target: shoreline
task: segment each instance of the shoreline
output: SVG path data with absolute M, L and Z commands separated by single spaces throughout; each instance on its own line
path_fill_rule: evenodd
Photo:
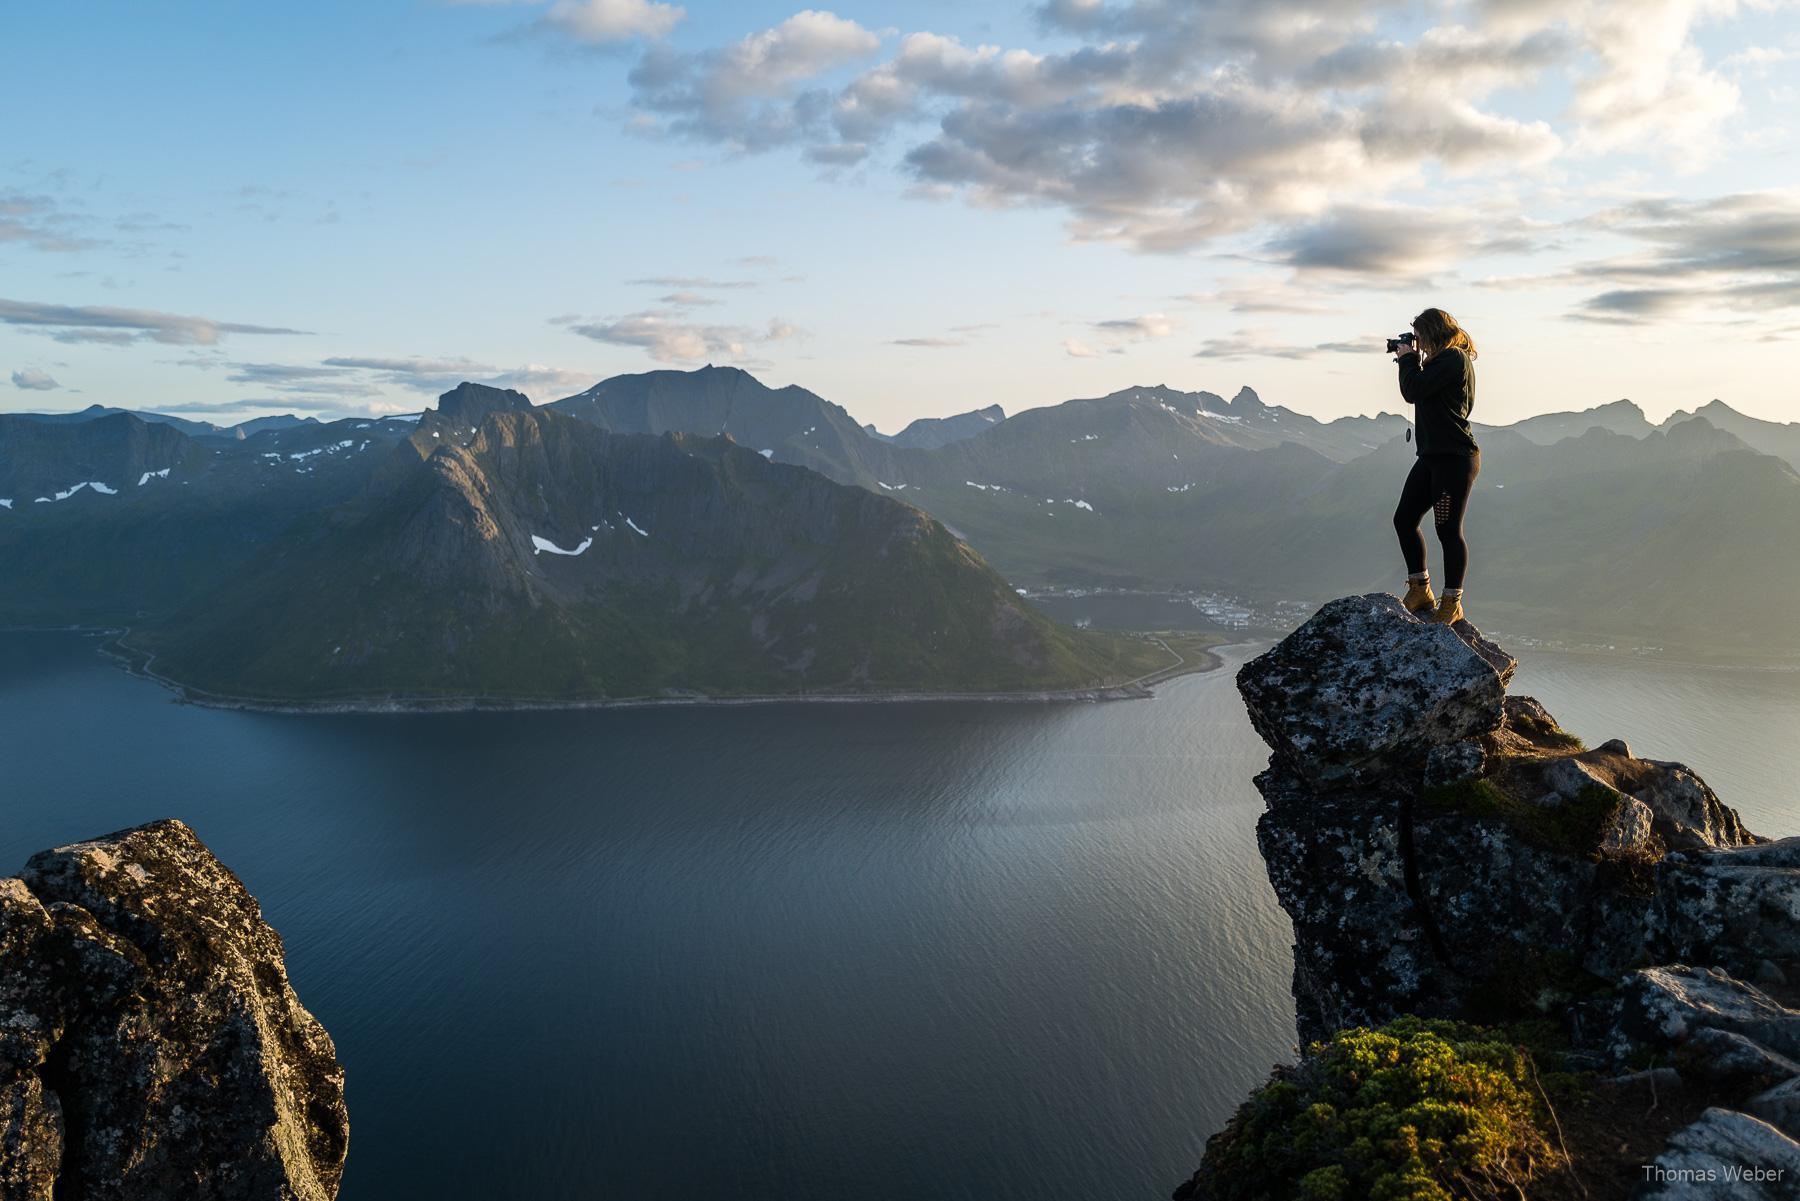
M 81 633 L 107 639 L 96 649 L 132 675 L 152 681 L 173 694 L 174 702 L 221 710 L 296 715 L 383 715 L 748 706 L 782 704 L 892 704 L 962 702 L 1017 704 L 1065 704 L 1154 699 L 1153 686 L 1187 675 L 1209 673 L 1225 664 L 1217 652 L 1229 644 L 1208 648 L 1203 662 L 1191 665 L 1174 650 L 1163 646 L 1180 661 L 1124 683 L 1079 688 L 985 692 L 908 691 L 853 693 L 785 693 L 726 695 L 689 695 L 575 699 L 472 696 L 454 697 L 367 697 L 330 700 L 288 700 L 229 696 L 195 688 L 158 673 L 151 666 L 155 656 L 125 643 L 130 627 L 52 627 L 42 632 Z

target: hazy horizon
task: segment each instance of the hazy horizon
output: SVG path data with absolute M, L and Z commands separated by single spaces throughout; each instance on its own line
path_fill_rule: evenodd
M 276 412 L 340 415 L 416 411 L 462 378 L 517 388 L 541 404 L 617 374 L 718 363 L 810 389 L 883 430 L 998 402 L 1009 412 L 1156 383 L 1231 396 L 1241 387 L 1320 419 L 1402 409 L 1377 342 L 1428 303 L 1450 309 L 1484 350 L 1477 419 L 1493 424 L 1631 398 L 1653 421 L 1718 400 L 1765 420 L 1800 421 L 1789 368 L 1800 321 L 1800 166 L 1785 113 L 1800 90 L 1800 19 L 1792 3 L 1596 2 L 1575 8 L 1509 0 L 1422 4 L 1254 3 L 845 3 L 823 12 L 765 1 L 421 2 L 240 10 L 224 5 L 13 10 L 0 21 L 19 53 L 0 90 L 17 121 L 0 176 L 0 412 L 77 410 L 93 402 L 231 422 Z
M 228 427 L 235 424 L 262 416 L 287 416 L 305 419 L 310 417 L 322 421 L 336 420 L 341 416 L 356 417 L 365 417 L 371 414 L 354 412 L 347 414 L 339 414 L 335 412 L 313 412 L 272 409 L 249 414 L 240 417 L 234 412 L 221 412 L 211 409 L 195 409 L 178 405 L 160 410 L 150 406 L 127 406 L 121 405 L 108 407 L 128 408 L 141 412 L 161 412 L 165 415 L 180 417 L 195 421 L 211 421 L 215 424 Z M 1154 384 L 1142 381 L 1092 396 L 1066 397 L 1037 404 L 1025 405 L 1007 409 L 1008 417 L 1033 408 L 1047 407 L 1073 400 L 1089 400 L 1119 393 L 1165 385 L 1160 381 Z M 9 409 L 3 411 L 51 414 L 68 414 L 79 413 L 104 402 L 89 400 L 85 402 L 62 407 L 50 405 Z M 1229 400 L 1246 388 L 1257 393 L 1259 399 L 1268 405 L 1283 405 L 1283 401 L 1263 394 L 1252 385 L 1245 384 L 1235 388 L 1226 389 L 1206 388 L 1185 388 L 1180 390 L 1191 393 L 1209 392 Z M 1328 416 L 1307 412 L 1306 406 L 1297 404 L 1285 404 L 1286 407 L 1324 421 L 1334 420 L 1338 417 L 1382 413 L 1393 415 L 1403 415 L 1403 406 L 1397 403 L 1365 414 L 1336 414 Z M 399 416 L 414 418 L 436 406 L 438 397 L 425 399 L 417 408 L 409 409 L 393 408 L 374 415 Z M 1621 398 L 1616 401 L 1571 407 L 1567 410 L 1551 409 L 1515 419 L 1519 422 L 1545 413 L 1585 411 L 1611 404 L 1622 403 L 1637 403 L 1627 398 Z M 891 435 L 897 433 L 914 418 L 907 418 L 893 423 L 887 427 L 862 419 L 854 408 L 844 406 L 849 415 L 866 424 L 875 424 L 881 433 Z M 523 392 L 534 405 L 542 406 L 564 398 L 560 394 L 556 396 L 533 395 Z M 1692 413 L 1706 406 L 1702 402 L 1675 409 L 1661 416 L 1665 419 L 1679 413 Z M 772 388 L 780 388 L 788 385 L 775 383 L 763 378 L 756 372 L 749 371 L 751 375 Z M 952 416 L 957 412 L 967 412 L 971 410 L 959 410 L 951 413 L 939 414 L 919 414 L 920 417 Z M 1640 407 L 1653 424 L 1661 424 L 1657 417 Z M 702 367 L 735 366 L 728 364 L 706 364 Z M 828 396 L 820 398 L 832 403 L 841 403 Z M 654 368 L 650 370 L 699 370 L 689 369 Z M 1499 422 L 1477 422 L 1477 424 L 1503 424 Z M 450 392 L 454 388 L 445 388 Z

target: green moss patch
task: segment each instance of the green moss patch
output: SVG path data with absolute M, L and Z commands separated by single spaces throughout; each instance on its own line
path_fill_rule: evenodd
M 1576 797 L 1554 806 L 1541 805 L 1515 797 L 1489 777 L 1426 788 L 1419 799 L 1424 812 L 1452 813 L 1504 822 L 1526 842 L 1546 850 L 1598 860 L 1600 843 L 1620 807 L 1625 803 L 1624 798 L 1597 786 L 1585 787 Z
M 1508 715 L 1507 724 L 1514 731 L 1528 738 L 1537 745 L 1546 749 L 1563 748 L 1579 751 L 1587 748 L 1581 738 L 1563 730 L 1553 722 L 1542 720 L 1528 713 L 1514 713 Z
M 1529 1052 L 1503 1032 L 1462 1023 L 1405 1016 L 1380 1028 L 1352 1027 L 1310 1047 L 1298 1066 L 1276 1068 L 1275 1079 L 1252 1096 L 1207 1147 L 1201 1171 L 1174 1196 L 1219 1201 L 1448 1201 L 1522 1196 L 1525 1187 L 1563 1164 L 1547 1133 L 1549 1114 L 1540 1098 Z

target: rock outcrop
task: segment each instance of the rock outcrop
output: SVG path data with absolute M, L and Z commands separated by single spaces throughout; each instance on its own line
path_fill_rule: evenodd
M 176 1197 L 204 1201 L 327 1201 L 337 1194 L 349 1140 L 343 1076 L 331 1039 L 289 987 L 279 935 L 264 922 L 255 899 L 185 824 L 171 820 L 36 854 L 16 878 L 0 879 L 0 1199 L 123 1201 Z
M 1420 622 L 1384 593 L 1333 601 L 1271 651 L 1245 665 L 1237 679 L 1254 725 L 1273 749 L 1269 767 L 1255 781 L 1267 805 L 1257 837 L 1277 896 L 1294 923 L 1298 1030 L 1303 1047 L 1347 1026 L 1377 1026 L 1406 1014 L 1490 1024 L 1545 1018 L 1563 1028 L 1571 1062 L 1607 1079 L 1650 1064 L 1704 1099 L 1705 1115 L 1671 1139 L 1637 1196 L 1688 1197 L 1684 1182 L 1727 1164 L 1760 1165 L 1786 1174 L 1739 1182 L 1746 1197 L 1800 1197 L 1800 1012 L 1792 1008 L 1800 978 L 1800 837 L 1773 842 L 1754 833 L 1684 764 L 1638 758 L 1621 739 L 1586 750 L 1534 698 L 1506 695 L 1513 660 L 1465 622 L 1451 628 Z

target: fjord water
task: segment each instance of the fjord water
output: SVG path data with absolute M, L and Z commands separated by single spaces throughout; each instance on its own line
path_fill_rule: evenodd
M 32 851 L 165 816 L 183 817 L 245 881 L 285 940 L 296 990 L 332 1033 L 347 1071 L 353 1139 L 343 1198 L 663 1198 L 718 1191 L 745 1198 L 1160 1198 L 1195 1167 L 1207 1135 L 1292 1046 L 1289 928 L 1267 885 L 1253 837 L 1264 751 L 1244 718 L 1230 676 L 1249 651 L 1227 650 L 1227 670 L 1168 683 L 1155 701 L 1092 705 L 826 705 L 425 716 L 281 716 L 194 709 L 110 665 L 76 634 L 0 634 L 0 720 L 6 765 L 0 872 L 14 871 Z M 1800 675 L 1536 654 L 1517 681 L 1591 742 L 1624 733 L 1639 754 L 1689 760 L 1764 834 L 1800 828 Z

